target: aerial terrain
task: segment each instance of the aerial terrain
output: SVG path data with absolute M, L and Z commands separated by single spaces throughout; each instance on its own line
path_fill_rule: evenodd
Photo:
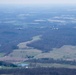
M 75 6 L 57 6 L 37 7 L 31 6 L 33 7 L 27 6 L 20 6 L 16 7 L 11 5 L 12 6 L 1 6 L 0 9 L 0 66 L 1 64 L 0 68 L 4 68 L 5 69 L 7 68 L 5 67 L 10 68 L 11 64 L 14 67 L 25 67 L 30 69 L 31 68 L 37 68 L 44 67 L 44 69 L 41 69 L 42 71 L 47 70 L 45 69 L 49 67 L 52 70 L 51 68 L 62 68 L 76 69 L 76 11 Z M 55 69 L 59 74 L 51 74 L 54 75 L 61 75 L 60 70 L 60 69 L 57 70 Z M 67 72 L 62 69 L 61 70 L 63 72 Z M 41 71 L 38 68 L 39 72 Z M 0 70 L 0 72 L 2 72 L 1 69 Z M 17 69 L 15 70 L 19 70 L 21 69 Z M 29 75 L 31 74 L 26 74 Z M 71 72 L 72 70 L 69 72 Z M 49 75 L 48 73 L 47 75 Z M 69 75 L 68 73 L 67 75 Z M 13 71 L 14 73 L 14 70 Z

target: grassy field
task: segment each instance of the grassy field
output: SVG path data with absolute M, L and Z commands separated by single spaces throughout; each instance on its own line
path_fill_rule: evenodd
M 42 58 L 53 58 L 55 60 L 60 59 L 61 61 L 61 59 L 69 61 L 73 61 L 76 60 L 76 46 L 66 45 L 62 46 L 64 47 L 59 48 L 55 48 L 51 51 L 47 53 L 43 53 L 42 51 L 37 49 L 31 48 L 30 47 L 28 48 L 22 49 L 24 48 L 20 49 L 22 48 L 14 50 L 13 52 L 8 55 L 8 56 L 12 57 L 16 57 L 27 58 L 33 58 L 37 59 Z
M 7 56 L 12 57 L 17 58 L 15 57 L 22 58 L 32 58 L 39 54 L 43 53 L 42 52 L 41 50 L 35 49 L 31 47 L 28 47 L 27 44 L 40 40 L 41 35 L 36 36 L 32 37 L 32 40 L 25 42 L 20 43 L 17 45 L 19 48 L 12 51 L 14 52 L 12 52 Z
M 60 48 L 55 48 L 51 51 L 50 51 L 47 53 L 41 53 L 43 52 L 37 49 L 35 49 L 31 47 L 27 46 L 27 44 L 29 44 L 33 42 L 37 41 L 41 39 L 41 37 L 40 39 L 41 35 L 36 36 L 32 37 L 32 40 L 26 42 L 22 42 L 17 45 L 19 48 L 20 49 L 12 50 L 14 51 L 7 56 L 16 57 L 23 57 L 21 58 L 33 57 L 37 59 L 40 58 L 52 58 L 56 60 L 58 59 L 71 60 L 71 61 L 76 60 L 76 46 L 66 45 L 65 45 Z
M 76 46 L 66 45 L 62 46 L 64 47 L 59 48 L 55 48 L 51 51 L 47 53 L 43 53 L 36 56 L 34 57 L 37 58 L 47 58 L 60 59 L 67 60 L 71 61 L 76 60 Z
M 22 42 L 17 45 L 19 48 L 20 49 L 30 48 L 32 47 L 28 47 L 27 44 L 29 44 L 33 42 L 37 41 L 41 39 L 41 37 L 40 39 L 41 35 L 36 36 L 32 37 L 32 40 L 26 42 Z
M 55 60 L 59 59 L 60 61 L 61 59 L 64 60 L 72 61 L 76 60 L 76 46 L 66 45 L 65 45 L 60 48 L 55 48 L 51 51 L 50 51 L 47 53 L 43 53 L 41 50 L 35 49 L 32 47 L 27 46 L 28 43 L 34 42 L 40 40 L 41 35 L 37 36 L 36 36 L 32 38 L 32 40 L 25 42 L 19 43 L 17 46 L 20 48 L 13 50 L 14 51 L 9 54 L 8 55 L 8 56 L 3 57 L 3 55 L 4 54 L 0 53 L 0 57 L 2 57 L 0 59 L 5 61 L 7 58 L 8 61 L 17 62 L 21 62 L 31 59 L 47 58 L 53 58 Z M 63 68 L 61 67 L 66 68 L 75 68 L 76 70 L 76 66 L 67 64 L 52 63 L 38 63 L 35 65 L 43 67 L 57 67 L 58 68 L 60 67 Z
M 29 56 L 29 58 L 32 57 L 36 56 L 37 55 L 42 53 L 42 51 L 35 49 L 19 49 L 15 50 L 7 56 L 16 57 L 28 58 Z

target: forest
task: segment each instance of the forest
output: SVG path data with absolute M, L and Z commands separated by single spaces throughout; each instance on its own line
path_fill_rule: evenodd
M 76 69 L 72 69 L 60 68 L 30 68 L 26 69 L 24 68 L 16 69 L 18 68 L 14 69 L 0 69 L 0 75 L 76 75 Z

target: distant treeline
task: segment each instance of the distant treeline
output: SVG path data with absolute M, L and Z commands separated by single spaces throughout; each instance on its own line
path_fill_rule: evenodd
M 17 65 L 10 63 L 2 61 L 0 61 L 0 66 L 4 67 L 2 66 L 7 67 L 17 67 Z
M 26 68 L 23 68 L 19 69 L 0 69 L 0 75 L 3 74 L 9 75 L 7 74 L 14 75 L 76 75 L 76 69 L 72 69 L 60 68 L 32 68 L 24 69 Z
M 43 58 L 41 59 L 37 59 L 27 60 L 27 62 L 38 63 L 56 63 L 63 64 L 76 65 L 76 61 L 72 61 L 60 60 L 55 60 L 51 58 Z

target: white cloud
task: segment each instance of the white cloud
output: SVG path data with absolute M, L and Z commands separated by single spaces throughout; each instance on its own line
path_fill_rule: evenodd
M 29 16 L 31 15 L 29 14 L 19 14 L 18 16 L 20 17 Z
M 63 15 L 61 16 L 56 16 L 52 18 L 55 20 L 49 19 L 47 20 L 50 22 L 60 22 L 65 24 L 68 23 L 76 23 L 76 17 L 73 15 Z M 57 19 L 57 20 L 56 21 L 56 19 Z M 65 20 L 67 21 L 64 21 Z
M 63 16 L 56 16 L 52 18 L 57 19 L 61 19 L 72 20 L 76 20 L 76 19 L 73 14 L 72 16 L 70 15 L 63 15 L 65 16 L 61 15 Z
M 2 23 L 15 23 L 17 21 L 5 21 Z
M 43 20 L 42 19 L 38 20 L 33 20 L 36 22 L 45 22 L 47 20 Z
M 29 16 L 31 15 L 29 14 L 20 14 L 16 16 L 20 19 L 24 19 Z
M 48 19 L 49 22 L 54 22 L 61 23 L 65 23 L 67 21 L 61 20 L 60 20 Z
M 40 23 L 36 23 L 32 22 L 34 23 L 26 23 L 29 24 L 34 24 L 35 25 Z

